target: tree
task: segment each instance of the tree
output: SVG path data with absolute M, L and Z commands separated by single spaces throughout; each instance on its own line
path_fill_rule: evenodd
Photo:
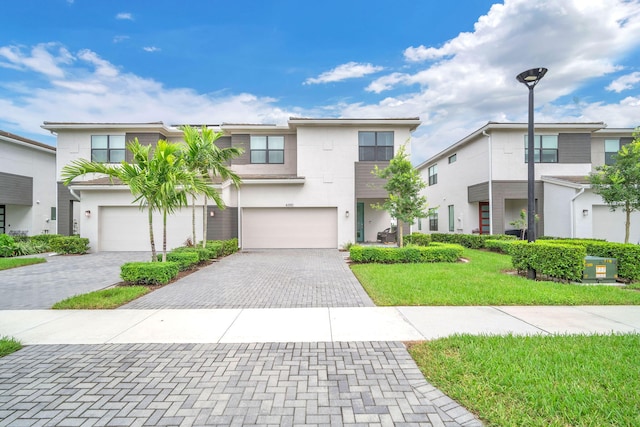
M 521 232 L 520 239 L 524 241 L 527 231 L 528 227 L 528 223 L 527 210 L 523 208 L 520 212 L 518 219 L 510 222 L 509 224 L 513 226 Z M 534 219 L 536 223 L 539 221 L 539 215 L 535 213 Z
M 414 224 L 416 218 L 427 217 L 429 214 L 426 203 L 426 197 L 420 195 L 420 191 L 426 187 L 426 183 L 422 179 L 419 173 L 412 165 L 405 151 L 405 146 L 402 145 L 395 156 L 391 160 L 389 166 L 383 169 L 379 169 L 377 164 L 372 172 L 377 177 L 388 180 L 383 188 L 388 192 L 388 197 L 382 205 L 373 203 L 372 207 L 376 209 L 385 210 L 394 218 L 398 220 L 398 244 L 401 248 L 403 244 L 403 222 Z
M 186 147 L 183 154 L 187 167 L 206 181 L 212 182 L 214 177 L 218 176 L 224 180 L 230 179 L 237 188 L 240 183 L 240 178 L 227 166 L 230 160 L 241 155 L 243 150 L 237 147 L 220 148 L 214 143 L 222 136 L 222 132 L 215 132 L 204 125 L 200 131 L 195 127 L 182 126 L 183 136 Z M 206 247 L 207 223 L 207 195 L 205 193 L 203 213 L 203 247 Z M 192 242 L 197 243 L 195 225 L 195 202 L 196 194 L 192 194 Z M 226 206 L 216 191 L 211 197 L 221 210 Z
M 640 210 L 640 127 L 637 127 L 633 135 L 635 139 L 629 144 L 622 146 L 618 153 L 614 158 L 615 164 L 596 167 L 596 172 L 591 173 L 588 178 L 594 193 L 599 194 L 612 211 L 622 208 L 626 215 L 625 228 L 625 243 L 629 243 L 630 225 L 630 217 L 632 212 Z

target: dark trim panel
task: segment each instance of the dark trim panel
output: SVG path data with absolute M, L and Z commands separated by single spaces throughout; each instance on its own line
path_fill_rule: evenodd
M 33 206 L 33 178 L 26 176 L 16 175 L 8 173 L 0 172 L 0 204 L 9 205 Z

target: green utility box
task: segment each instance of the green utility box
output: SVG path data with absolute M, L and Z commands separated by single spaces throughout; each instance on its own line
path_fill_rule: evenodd
M 581 282 L 590 283 L 615 283 L 618 276 L 617 273 L 617 259 L 613 258 L 596 257 L 592 256 L 586 256 L 584 262 L 583 278 Z

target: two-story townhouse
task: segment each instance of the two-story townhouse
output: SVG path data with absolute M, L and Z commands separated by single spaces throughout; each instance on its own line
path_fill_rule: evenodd
M 208 126 L 224 133 L 215 143 L 221 147 L 242 147 L 244 154 L 231 162 L 231 167 L 243 180 L 238 190 L 228 182 L 215 183 L 227 207 L 223 211 L 214 206 L 205 206 L 202 198 L 196 202 L 198 209 L 207 209 L 207 239 L 225 239 L 237 237 L 242 248 L 338 248 L 349 242 L 362 241 L 375 241 L 377 232 L 390 226 L 391 219 L 386 212 L 372 209 L 371 204 L 383 201 L 386 196 L 382 181 L 370 174 L 375 165 L 383 168 L 421 122 L 416 118 L 380 119 L 335 119 L 291 118 L 286 125 L 232 124 Z M 92 251 L 149 250 L 147 217 L 133 202 L 127 187 L 98 176 L 84 176 L 66 187 L 61 182 L 61 169 L 76 158 L 92 159 L 115 164 L 127 159 L 126 142 L 137 137 L 142 144 L 154 144 L 160 139 L 177 142 L 182 140 L 182 132 L 178 126 L 167 126 L 162 123 L 60 123 L 46 122 L 42 127 L 56 133 L 58 153 L 57 163 L 59 234 L 75 232 L 90 239 Z M 181 246 L 191 234 L 191 209 L 181 209 L 170 218 L 169 247 Z M 202 230 L 201 215 L 196 215 L 197 229 Z M 159 228 L 160 220 L 153 220 Z
M 437 207 L 434 216 L 420 220 L 418 232 L 440 232 L 499 234 L 514 228 L 511 223 L 519 219 L 520 212 L 527 207 L 527 123 L 489 123 L 417 166 L 428 185 L 424 192 L 431 207 Z M 603 122 L 595 123 L 536 123 L 535 128 L 534 154 L 535 168 L 535 205 L 539 219 L 536 223 L 536 234 L 563 237 L 603 238 L 612 241 L 624 241 L 624 214 L 619 210 L 613 213 L 599 196 L 591 191 L 586 177 L 598 166 L 613 161 L 612 157 L 622 145 L 631 142 L 633 129 L 608 129 Z M 632 242 L 640 239 L 640 228 L 636 227 L 632 232 Z M 640 220 L 636 212 L 634 221 Z
M 49 233 L 55 233 L 56 227 L 55 163 L 56 149 L 51 146 L 4 131 L 0 131 L 0 234 L 16 234 L 33 235 Z

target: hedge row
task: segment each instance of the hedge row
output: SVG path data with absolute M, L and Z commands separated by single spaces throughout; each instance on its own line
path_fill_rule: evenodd
M 430 234 L 432 242 L 437 242 L 458 244 L 464 247 L 472 249 L 480 249 L 485 248 L 485 242 L 488 240 L 517 240 L 517 236 L 505 235 L 490 235 L 468 234 L 444 233 L 434 233 Z
M 89 238 L 82 238 L 78 236 L 59 236 L 50 240 L 49 241 L 49 249 L 53 252 L 60 254 L 83 254 L 88 252 L 89 248 Z
M 83 254 L 89 251 L 89 240 L 78 236 L 64 236 L 55 234 L 51 234 L 31 236 L 12 236 L 5 234 L 0 234 L 0 257 L 9 257 L 27 255 L 48 252 L 55 252 L 59 254 Z
M 222 241 L 208 241 L 205 248 L 200 247 L 178 247 L 167 253 L 167 262 L 133 262 L 124 264 L 121 268 L 121 277 L 127 284 L 146 285 L 159 285 L 168 283 L 178 275 L 179 271 L 184 271 L 192 268 L 197 264 L 209 260 L 229 255 L 238 251 L 238 241 L 236 238 Z M 157 254 L 158 261 L 162 261 L 162 254 Z
M 432 243 L 427 246 L 406 246 L 401 248 L 393 247 L 382 247 L 353 245 L 350 249 L 350 258 L 353 262 L 364 263 L 416 263 L 439 262 L 456 262 L 462 255 L 463 249 L 460 245 L 437 243 Z
M 587 254 L 585 248 L 579 245 L 555 243 L 549 243 L 545 241 L 536 242 L 531 244 L 525 241 L 518 241 L 514 242 L 510 242 L 509 253 L 511 255 L 514 268 L 521 272 L 532 268 L 536 273 L 559 279 L 574 281 L 580 281 L 582 278 L 585 257 Z

